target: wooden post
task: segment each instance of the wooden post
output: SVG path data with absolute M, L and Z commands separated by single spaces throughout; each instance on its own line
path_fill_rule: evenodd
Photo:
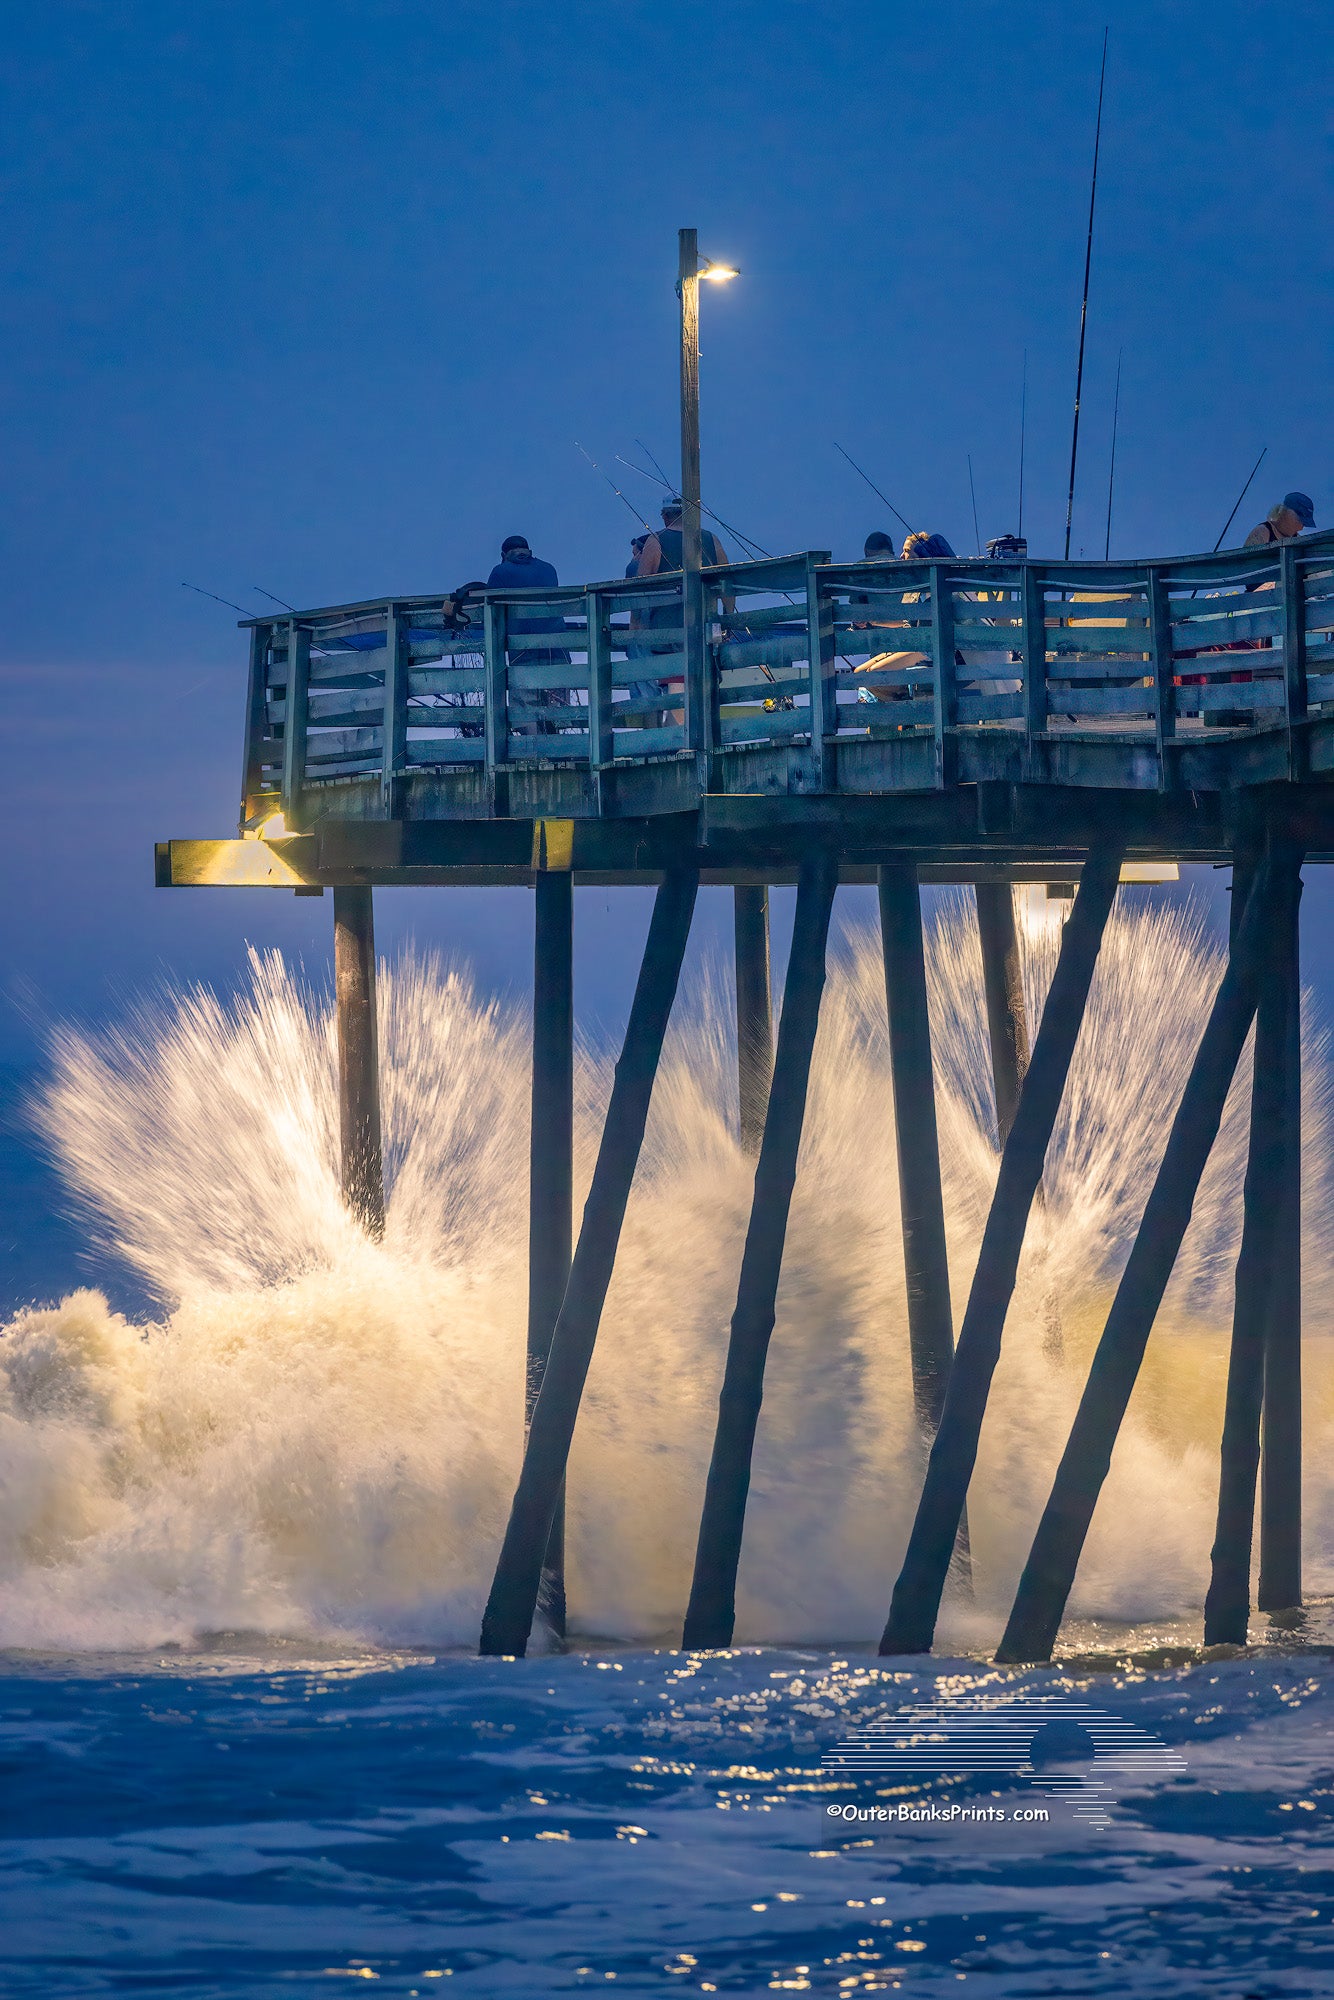
M 915 1520 L 879 1650 L 882 1655 L 930 1651 L 942 1591 L 963 1510 L 1026 1228 L 1081 1025 L 1105 926 L 1118 884 L 1123 848 L 1110 840 L 1089 852 L 1071 915 L 1065 925 L 1058 959 L 1014 1122 L 1003 1149 L 997 1181 Z
M 1288 735 L 1288 776 L 1296 782 L 1309 778 L 1309 736 L 1305 726 L 1308 714 L 1304 582 L 1298 558 L 1299 548 L 1292 540 L 1278 544 L 1279 578 L 1283 609 L 1283 633 L 1282 637 L 1285 695 L 1285 717 Z
M 837 691 L 832 599 L 821 596 L 815 558 L 809 555 L 805 562 L 806 604 L 809 649 L 807 687 L 810 710 L 810 746 L 812 781 L 818 791 L 835 791 L 837 783 L 837 760 L 834 739 L 838 728 Z
M 934 780 L 936 789 L 948 789 L 956 782 L 957 740 L 955 734 L 956 697 L 953 593 L 939 563 L 930 564 L 931 634 L 933 689 Z
M 284 707 L 281 807 L 287 829 L 292 832 L 299 824 L 306 769 L 310 631 L 293 620 L 286 625 L 287 655 Z
M 1087 1532 L 1157 1311 L 1190 1217 L 1195 1195 L 1220 1123 L 1226 1098 L 1257 1005 L 1266 908 L 1275 894 L 1275 870 L 1270 856 L 1259 872 L 1175 1118 L 1162 1162 L 1112 1305 L 1057 1474 L 1024 1570 L 997 1660 L 1008 1663 L 1049 1659 Z
M 773 1041 L 768 888 L 762 885 L 737 885 L 734 889 L 734 924 L 738 1079 L 741 1147 L 751 1157 L 759 1154 L 773 1069 Z
M 579 1236 L 531 1419 L 523 1463 L 482 1626 L 480 1649 L 483 1654 L 524 1654 L 537 1604 L 544 1560 L 558 1506 L 577 1415 L 611 1275 L 630 1188 L 642 1144 L 655 1077 L 686 946 L 697 891 L 698 871 L 694 866 L 670 870 L 659 888 Z
M 1029 1045 L 1012 887 L 1008 882 L 978 882 L 975 887 L 998 1127 L 998 1144 L 1003 1148 L 1013 1122 L 1029 1057 Z
M 368 886 L 334 887 L 335 968 L 343 1199 L 374 1239 L 384 1235 L 384 1206 L 372 889 Z
M 409 654 L 407 634 L 408 622 L 406 614 L 397 604 L 391 603 L 386 607 L 386 637 L 385 652 L 381 790 L 384 813 L 392 819 L 400 810 L 403 775 L 407 764 L 407 716 Z
M 932 1438 L 939 1425 L 954 1351 L 953 1328 L 933 1077 L 931 1040 L 918 877 L 914 863 L 883 863 L 877 872 L 885 978 L 914 1403 L 922 1430 Z
M 1275 1195 L 1275 1240 L 1264 1353 L 1259 1609 L 1268 1612 L 1297 1608 L 1302 1602 L 1301 1527 L 1302 1445 L 1301 1315 L 1301 1062 L 1299 910 L 1301 890 L 1300 857 L 1284 856 L 1285 879 L 1272 946 L 1277 965 L 1269 1009 L 1263 993 L 1257 1025 L 1256 1062 L 1281 1074 L 1279 1119 L 1282 1136 Z
M 530 1173 L 528 1347 L 525 1418 L 531 1420 L 570 1271 L 572 1228 L 573 1117 L 573 879 L 570 872 L 542 871 L 536 877 Z M 564 1495 L 558 1502 L 547 1546 L 540 1595 L 542 1615 L 557 1637 L 565 1635 L 564 1544 Z
M 754 1444 L 805 1108 L 808 1081 L 825 975 L 827 937 L 837 879 L 837 860 L 822 852 L 801 863 L 792 946 L 786 975 L 776 1059 L 758 1163 L 702 1515 L 682 1644 L 691 1649 L 725 1647 L 731 1643 L 735 1617 L 735 1595 Z
M 1289 868 L 1276 884 L 1276 896 L 1264 916 L 1263 958 L 1257 1015 L 1243 1231 L 1236 1272 L 1234 1316 L 1222 1438 L 1218 1514 L 1204 1624 L 1205 1644 L 1246 1644 L 1250 1609 L 1250 1573 L 1266 1355 L 1266 1330 L 1283 1295 L 1282 1219 L 1288 1188 L 1287 1162 L 1290 1097 L 1287 1023 L 1292 965 L 1287 943 L 1301 878 Z
M 260 743 L 265 733 L 268 687 L 268 668 L 270 648 L 274 627 L 263 622 L 251 628 L 245 739 L 243 754 L 243 770 L 239 821 L 242 832 L 256 809 L 254 801 L 259 792 L 262 771 Z

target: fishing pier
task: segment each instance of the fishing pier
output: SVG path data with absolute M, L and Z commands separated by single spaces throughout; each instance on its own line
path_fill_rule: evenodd
M 691 1648 L 729 1645 L 754 1443 L 819 1014 L 833 896 L 840 881 L 879 884 L 914 1405 L 932 1448 L 880 1650 L 928 1652 L 960 1527 L 1020 1254 L 1118 883 L 1170 860 L 1230 865 L 1233 887 L 1230 955 L 1019 1586 L 999 1658 L 1050 1658 L 1094 1507 L 1252 1022 L 1256 1076 L 1205 1640 L 1246 1642 L 1257 1483 L 1260 1497 L 1260 1608 L 1284 1612 L 1301 1604 L 1300 1093 L 1298 914 L 1303 863 L 1334 860 L 1334 533 L 1253 550 L 1141 563 L 939 561 L 832 564 L 823 553 L 541 592 L 488 591 L 470 609 L 439 597 L 395 597 L 251 622 L 240 825 L 235 839 L 167 839 L 156 850 L 161 887 L 262 885 L 333 897 L 344 1194 L 372 1235 L 383 1226 L 372 902 L 378 885 L 516 885 L 536 897 L 527 1442 L 480 1640 L 486 1653 L 523 1653 L 536 1615 L 561 1630 L 564 1474 L 701 882 L 735 889 L 739 1130 L 756 1174 L 683 1637 Z M 946 880 L 976 887 L 1001 1152 L 998 1180 L 956 1340 L 947 1270 L 919 889 Z M 576 1233 L 572 1211 L 574 890 L 582 883 L 655 885 L 656 899 L 587 1201 Z M 1060 884 L 1073 898 L 1051 987 L 1031 1046 L 1020 993 L 1014 883 Z M 796 919 L 775 1039 L 770 1006 L 768 887 L 796 882 Z

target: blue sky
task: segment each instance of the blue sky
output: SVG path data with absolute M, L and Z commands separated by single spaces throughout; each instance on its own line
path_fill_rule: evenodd
M 743 280 L 706 298 L 702 363 L 705 498 L 767 547 L 853 553 L 884 514 L 832 448 L 844 441 L 912 520 L 971 546 L 966 454 L 973 454 L 983 535 L 1014 527 L 1021 355 L 1029 350 L 1028 534 L 1035 552 L 1059 554 L 1102 5 L 677 5 L 349 4 L 71 4 L 57 0 L 8 20 L 3 94 L 3 534 L 4 927 L 0 1054 L 23 1055 L 53 1013 L 105 1013 L 158 973 L 229 981 L 249 939 L 327 957 L 330 904 L 250 892 L 163 895 L 151 887 L 154 837 L 230 832 L 235 814 L 245 651 L 228 612 L 180 588 L 187 580 L 261 609 L 257 584 L 302 605 L 443 587 L 486 571 L 505 533 L 522 530 L 567 580 L 619 573 L 634 523 L 574 451 L 575 438 L 606 464 L 638 435 L 670 461 L 675 435 L 675 229 L 697 223 L 705 250 L 741 264 Z M 1124 350 L 1114 554 L 1165 553 L 1211 546 L 1259 448 L 1270 451 L 1239 528 L 1295 484 L 1330 518 L 1326 113 L 1332 19 L 1326 6 L 1215 3 L 1119 7 L 1112 24 L 1075 544 L 1101 553 L 1114 368 Z M 489 984 L 525 976 L 529 910 L 514 891 L 382 895 L 381 941 L 407 933 L 467 952 Z M 615 1014 L 632 971 L 621 902 L 591 891 L 581 902 L 582 996 Z M 1323 981 L 1334 965 L 1308 921 L 1308 967 Z

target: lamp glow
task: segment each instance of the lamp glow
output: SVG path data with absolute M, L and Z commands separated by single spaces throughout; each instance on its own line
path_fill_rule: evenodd
M 711 262 L 700 270 L 698 274 L 701 280 L 716 283 L 726 282 L 740 275 L 739 269 L 726 264 Z
M 262 840 L 272 840 L 287 837 L 288 833 L 283 812 L 279 810 L 266 818 L 258 828 L 258 838 Z

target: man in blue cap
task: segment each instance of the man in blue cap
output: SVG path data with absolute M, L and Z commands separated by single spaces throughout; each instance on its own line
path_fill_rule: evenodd
M 1245 547 L 1263 546 L 1297 537 L 1303 532 L 1313 530 L 1316 526 L 1312 500 L 1304 492 L 1294 491 L 1286 494 L 1281 502 L 1272 507 L 1266 518 L 1246 538 Z
M 536 709 L 569 707 L 571 692 L 566 688 L 522 686 L 524 669 L 569 665 L 570 653 L 562 648 L 538 648 L 517 650 L 511 660 L 511 688 L 519 697 L 513 708 L 526 710 L 532 719 L 527 723 L 515 721 L 512 734 L 561 733 L 562 720 L 531 716 Z M 558 588 L 558 575 L 554 565 L 534 557 L 526 537 L 511 534 L 502 541 L 500 562 L 492 568 L 487 581 L 487 588 L 537 590 Z M 508 619 L 508 631 L 513 636 L 564 632 L 565 619 L 552 615 L 525 615 L 515 606 Z

